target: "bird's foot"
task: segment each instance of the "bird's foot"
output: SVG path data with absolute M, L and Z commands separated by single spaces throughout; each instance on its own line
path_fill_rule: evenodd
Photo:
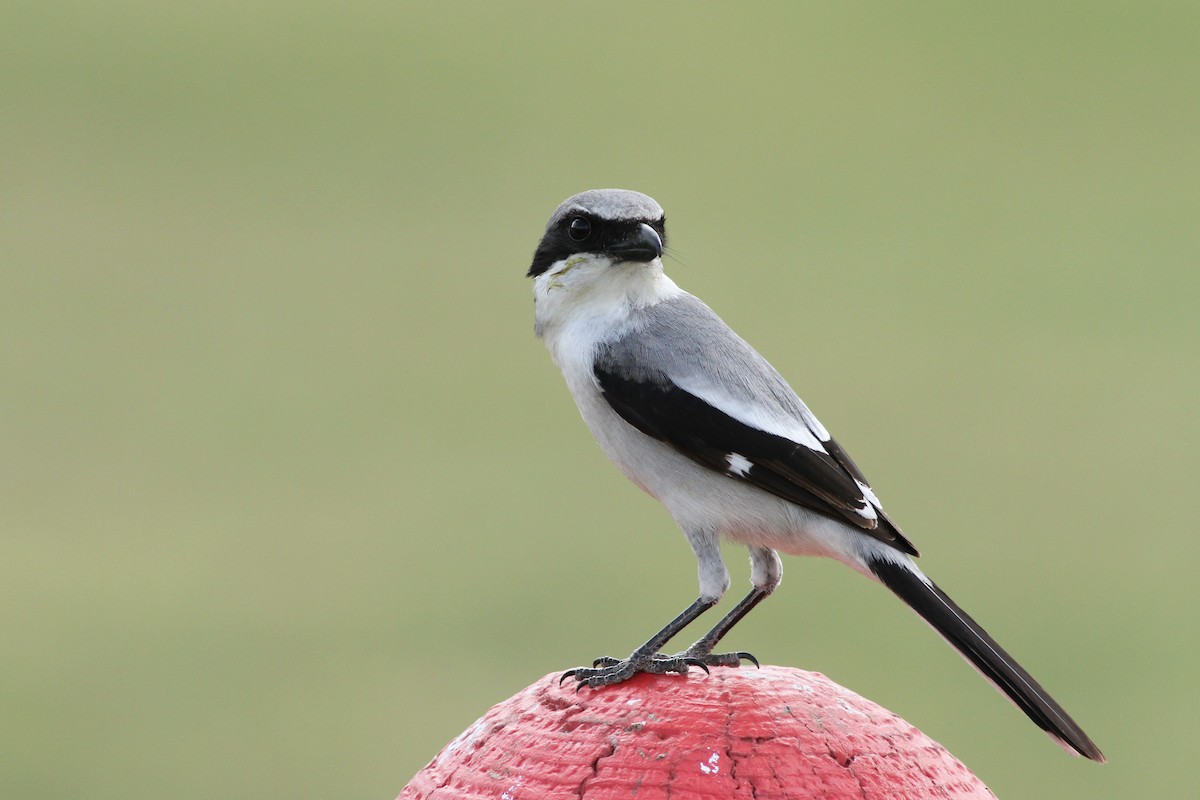
M 693 665 L 708 672 L 707 666 L 702 660 L 681 655 L 652 654 L 643 656 L 636 653 L 625 659 L 618 659 L 607 656 L 596 659 L 591 668 L 581 667 L 569 670 L 560 677 L 560 685 L 569 678 L 575 679 L 577 691 L 585 685 L 591 688 L 612 685 L 623 682 L 639 673 L 662 674 L 673 673 L 686 674 Z
M 560 685 L 570 677 L 576 681 L 576 691 L 585 686 L 595 688 L 621 683 L 639 673 L 660 674 L 676 673 L 687 674 L 691 667 L 698 667 L 708 674 L 710 666 L 738 667 L 743 659 L 752 662 L 756 667 L 760 664 L 753 655 L 747 652 L 740 652 L 716 654 L 694 651 L 695 648 L 673 655 L 657 653 L 642 657 L 635 653 L 625 660 L 607 656 L 596 659 L 591 668 L 581 667 L 566 671 L 560 679 Z

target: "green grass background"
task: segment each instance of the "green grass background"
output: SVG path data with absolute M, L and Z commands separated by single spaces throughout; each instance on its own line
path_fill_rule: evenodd
M 627 484 L 592 443 L 533 328 L 527 263 L 548 215 L 564 196 L 599 185 L 640 188 L 667 207 L 674 253 L 667 270 L 768 355 L 851 452 L 925 556 L 921 564 L 1061 699 L 1111 757 L 1103 767 L 1067 758 L 886 592 L 837 564 L 788 558 L 782 590 L 735 631 L 728 642 L 769 662 L 815 669 L 906 716 L 971 766 L 1001 797 L 1114 798 L 1187 794 L 1199 730 L 1196 494 L 1200 379 L 1200 7 L 1193 3 L 653 4 L 7 2 L 0 39 L 0 797 L 391 798 L 444 744 L 492 705 L 546 673 L 631 648 L 695 596 L 694 561 L 660 507 Z M 746 587 L 744 554 L 729 550 L 736 596 Z

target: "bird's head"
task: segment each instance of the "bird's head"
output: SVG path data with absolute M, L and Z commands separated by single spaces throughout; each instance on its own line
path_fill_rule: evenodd
M 657 202 L 645 194 L 630 190 L 600 189 L 586 191 L 569 198 L 559 205 L 549 220 L 544 234 L 534 254 L 527 276 L 533 278 L 556 273 L 587 263 L 608 266 L 624 263 L 650 263 L 662 257 L 666 241 L 664 212 Z

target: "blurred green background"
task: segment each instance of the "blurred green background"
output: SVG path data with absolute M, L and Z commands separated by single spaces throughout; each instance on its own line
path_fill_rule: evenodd
M 492 705 L 547 673 L 632 648 L 695 596 L 694 560 L 664 511 L 625 482 L 593 444 L 533 329 L 527 263 L 549 213 L 566 195 L 597 186 L 637 187 L 667 207 L 674 253 L 667 269 L 775 362 L 857 460 L 920 549 L 924 567 L 1053 690 L 1111 757 L 1104 768 L 1067 758 L 889 594 L 837 564 L 788 558 L 783 588 L 729 638 L 767 662 L 815 669 L 906 716 L 971 766 L 1001 797 L 1116 798 L 1172 794 L 1195 781 L 1187 755 L 1199 737 L 1197 539 L 1191 508 L 1199 472 L 1200 8 L 1195 3 L 767 4 L 737 8 L 689 5 L 107 2 L 5 4 L 0 41 L 0 797 L 391 798 L 444 744 Z M 745 554 L 731 548 L 732 599 L 746 587 Z

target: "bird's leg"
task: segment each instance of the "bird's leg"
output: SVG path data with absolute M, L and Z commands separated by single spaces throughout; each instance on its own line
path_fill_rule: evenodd
M 712 652 L 717 643 L 753 608 L 767 596 L 779 585 L 782 575 L 782 565 L 778 555 L 774 550 L 761 546 L 751 546 L 749 550 L 751 569 L 752 590 L 704 636 L 678 656 L 700 660 L 707 666 L 739 666 L 742 660 L 747 660 L 759 667 L 759 662 L 752 654 L 742 651 L 717 654 Z
M 726 653 L 712 653 L 713 649 L 723 636 L 755 606 L 771 592 L 755 587 L 708 632 L 708 633 L 677 656 L 697 660 L 708 666 L 739 666 L 742 660 L 747 660 L 759 666 L 758 660 L 749 652 L 741 651 Z
M 728 587 L 729 576 L 722 559 L 715 531 L 699 528 L 684 530 L 697 556 L 701 596 L 659 632 L 625 659 L 603 657 L 595 660 L 591 668 L 580 667 L 566 672 L 560 679 L 560 684 L 571 676 L 577 681 L 577 689 L 585 685 L 596 687 L 619 683 L 640 672 L 656 674 L 673 673 L 686 674 L 692 665 L 708 671 L 709 666 L 739 666 L 743 659 L 758 665 L 759 661 L 751 654 L 743 651 L 715 654 L 711 651 L 722 637 L 755 606 L 775 589 L 781 580 L 782 566 L 777 552 L 764 546 L 750 546 L 752 590 L 703 637 L 684 651 L 673 655 L 662 654 L 658 651 L 672 638 L 716 603 Z
M 565 672 L 560 679 L 560 684 L 568 678 L 574 678 L 577 682 L 577 689 L 585 685 L 594 688 L 623 682 L 639 672 L 645 672 L 657 674 L 672 673 L 686 674 L 692 665 L 708 670 L 703 660 L 683 654 L 668 656 L 658 653 L 663 645 L 715 604 L 718 600 L 701 597 L 692 604 L 631 654 L 628 658 L 623 660 L 607 657 L 597 659 L 592 668 L 580 667 Z

